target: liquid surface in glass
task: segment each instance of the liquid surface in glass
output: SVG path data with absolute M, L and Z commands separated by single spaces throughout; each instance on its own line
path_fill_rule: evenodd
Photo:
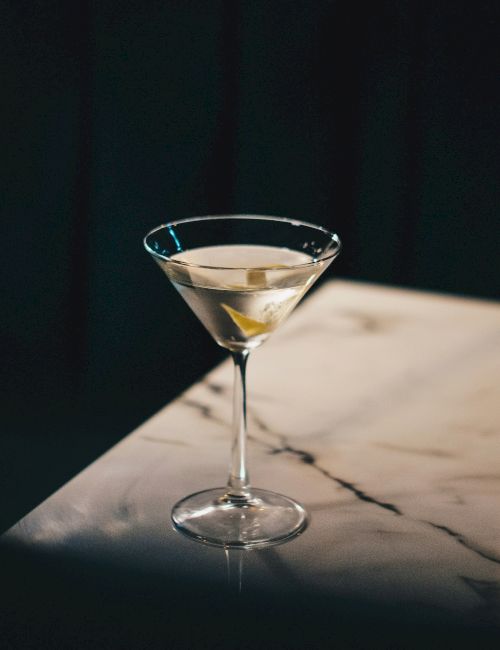
M 175 254 L 170 259 L 201 267 L 176 264 L 166 260 L 159 263 L 175 287 L 219 345 L 231 350 L 253 349 L 263 343 L 293 309 L 312 283 L 325 267 L 323 262 L 303 267 L 297 266 L 311 263 L 314 258 L 302 252 L 271 246 L 249 245 L 222 245 L 196 248 Z

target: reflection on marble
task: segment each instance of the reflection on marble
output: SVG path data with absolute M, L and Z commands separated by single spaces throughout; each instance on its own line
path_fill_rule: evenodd
M 223 551 L 191 542 L 172 530 L 169 519 L 170 507 L 185 494 L 224 484 L 229 460 L 232 372 L 228 360 L 99 459 L 6 533 L 4 539 L 16 544 L 147 567 L 169 576 L 198 575 L 221 585 L 226 579 L 244 589 L 301 590 L 348 598 L 423 604 L 475 620 L 499 624 L 500 562 L 500 306 L 496 304 L 345 282 L 330 282 L 313 294 L 263 348 L 253 354 L 249 364 L 249 466 L 253 485 L 281 492 L 301 501 L 312 516 L 308 530 L 290 544 L 226 558 Z
M 245 562 L 245 557 L 246 553 L 244 549 L 235 549 L 225 548 L 224 552 L 226 559 L 227 580 L 228 590 L 230 594 L 240 595 L 242 591 L 243 577 L 243 569 Z

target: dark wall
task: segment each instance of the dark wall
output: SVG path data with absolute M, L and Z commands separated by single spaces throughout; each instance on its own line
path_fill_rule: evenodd
M 16 518 L 194 380 L 223 356 L 143 251 L 141 238 L 148 229 L 171 218 L 220 212 L 251 212 L 292 216 L 328 225 L 340 232 L 346 246 L 335 272 L 348 277 L 495 298 L 500 289 L 499 228 L 495 202 L 499 168 L 496 145 L 499 4 L 493 1 L 471 2 L 379 1 L 375 2 L 193 1 L 8 1 L 1 4 L 3 153 L 2 224 L 3 305 L 2 478 L 16 494 L 2 513 L 6 524 Z

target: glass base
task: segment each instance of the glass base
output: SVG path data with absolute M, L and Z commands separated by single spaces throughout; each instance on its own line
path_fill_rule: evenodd
M 227 494 L 227 488 L 222 487 L 199 492 L 186 497 L 177 503 L 172 510 L 172 519 L 177 530 L 196 540 L 207 544 L 229 548 L 257 548 L 282 543 L 303 532 L 307 525 L 307 514 L 302 506 L 286 496 L 260 489 L 252 489 L 249 497 L 235 497 Z

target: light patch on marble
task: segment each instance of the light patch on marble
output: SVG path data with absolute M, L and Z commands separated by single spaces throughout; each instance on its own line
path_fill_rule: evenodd
M 290 544 L 244 555 L 245 581 L 286 588 L 286 584 L 321 589 L 333 594 L 421 602 L 458 612 L 473 612 L 481 607 L 494 619 L 492 602 L 500 584 L 500 309 L 497 304 L 336 281 L 319 289 L 261 349 L 254 352 L 248 366 L 249 406 L 249 465 L 252 484 L 287 494 L 302 501 L 312 516 L 309 530 Z M 159 571 L 180 575 L 194 571 L 223 579 L 225 562 L 221 551 L 189 542 L 172 530 L 168 516 L 174 502 L 188 493 L 224 484 L 229 462 L 232 368 L 228 360 L 117 445 L 9 531 L 5 538 L 85 555 L 97 554 L 132 563 L 148 563 Z

